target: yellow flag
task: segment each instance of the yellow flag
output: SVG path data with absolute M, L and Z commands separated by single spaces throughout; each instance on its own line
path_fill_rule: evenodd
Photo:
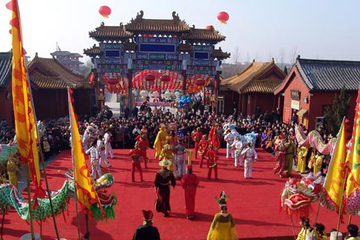
M 349 154 L 349 160 L 348 165 L 350 170 L 349 171 L 346 188 L 346 197 L 348 198 L 355 190 L 359 188 L 360 180 L 360 114 L 359 110 L 360 108 L 359 102 L 357 99 L 357 104 L 355 116 L 353 132 L 352 137 L 352 145 L 351 150 Z
M 339 209 L 343 196 L 344 190 L 344 186 L 346 178 L 346 172 L 345 168 L 346 148 L 345 123 L 345 118 L 344 118 L 341 126 L 335 147 L 329 166 L 327 175 L 324 183 L 324 187 L 327 193 L 330 198 Z
M 17 0 L 13 0 L 7 4 L 6 3 L 7 8 L 12 11 L 12 20 L 10 20 L 12 37 L 12 52 L 13 56 L 12 61 L 12 92 L 14 116 L 16 137 L 19 154 L 23 162 L 29 163 L 28 164 L 33 181 L 37 188 L 37 192 L 35 196 L 40 197 L 43 193 L 41 186 L 39 168 L 39 156 L 37 146 L 38 142 L 36 124 L 30 89 L 28 76 L 24 58 L 25 52 L 23 47 L 20 15 Z
M 77 196 L 78 200 L 85 209 L 90 210 L 90 206 L 95 203 L 101 206 L 96 192 L 94 186 L 92 178 L 90 176 L 89 170 L 86 163 L 86 160 L 81 141 L 79 132 L 76 118 L 72 102 L 72 92 L 69 88 L 68 91 L 69 111 L 70 117 L 71 131 L 71 135 L 72 155 L 74 167 L 74 179 L 76 184 Z

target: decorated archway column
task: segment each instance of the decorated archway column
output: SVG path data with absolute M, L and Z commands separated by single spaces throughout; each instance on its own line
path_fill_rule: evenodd
M 220 88 L 220 73 L 221 75 L 220 66 L 220 61 L 217 61 L 216 66 L 216 73 L 214 81 L 215 81 L 214 86 L 215 84 L 215 89 L 214 93 L 215 97 L 215 112 L 218 113 L 218 96 Z
M 132 90 L 133 90 L 132 86 L 133 70 L 133 65 L 132 61 L 131 54 L 130 55 L 128 58 L 127 68 L 128 72 L 127 71 L 128 87 L 128 96 L 127 94 L 128 107 L 130 111 L 130 115 L 134 106 L 133 105 L 133 95 Z
M 187 73 L 187 54 L 185 54 L 184 56 L 183 54 L 182 67 L 182 73 L 181 71 L 183 79 L 182 90 L 182 94 L 185 95 L 186 95 L 187 91 L 186 93 L 187 85 L 186 87 Z

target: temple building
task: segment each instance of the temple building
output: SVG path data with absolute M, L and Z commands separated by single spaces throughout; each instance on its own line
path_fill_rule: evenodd
M 73 91 L 75 111 L 79 118 L 92 115 L 96 103 L 93 88 L 89 82 L 89 78 L 75 73 L 63 66 L 60 62 L 53 58 L 42 58 L 37 55 L 27 66 L 30 79 L 30 83 L 37 119 L 41 120 L 54 119 L 62 117 L 68 117 L 68 104 L 67 87 L 71 88 Z M 0 53 L 0 104 L 1 108 L 0 115 L 0 121 L 5 120 L 10 126 L 14 126 L 12 95 L 11 83 L 12 81 L 12 56 L 11 52 Z
M 258 111 L 262 113 L 268 112 L 268 113 L 276 109 L 277 105 L 277 99 L 274 95 L 273 92 L 278 85 L 282 82 L 285 77 L 285 75 L 281 69 L 276 65 L 273 58 L 270 62 L 256 62 L 255 60 L 241 72 L 231 77 L 222 80 L 219 95 L 219 108 L 220 112 L 230 115 L 234 113 L 234 109 L 236 109 L 237 113 L 241 113 L 244 115 L 253 115 Z
M 62 51 L 59 46 L 57 46 L 56 51 L 50 54 L 54 57 L 52 58 L 54 58 L 64 66 L 69 69 L 73 71 L 78 72 L 80 71 L 80 67 L 83 63 L 78 59 L 83 57 L 83 56 L 77 53 L 72 53 L 68 51 Z
M 360 62 L 352 61 L 323 60 L 313 59 L 304 59 L 299 56 L 296 62 L 282 84 L 277 87 L 274 92 L 278 99 L 278 107 L 283 110 L 283 122 L 290 122 L 292 116 L 296 116 L 299 123 L 309 129 L 314 129 L 316 125 L 323 124 L 325 109 L 333 104 L 334 99 L 340 92 L 341 88 L 345 87 L 350 92 L 351 100 L 347 117 L 352 123 L 355 113 L 355 107 L 360 77 Z
M 132 88 L 137 90 L 144 89 L 149 90 L 166 89 L 170 90 L 179 89 L 186 93 L 192 93 L 197 91 L 199 87 L 203 87 L 211 83 L 214 87 L 213 91 L 216 95 L 219 82 L 221 60 L 230 57 L 229 53 L 224 52 L 219 48 L 215 48 L 216 44 L 225 40 L 225 36 L 216 31 L 213 26 L 209 26 L 205 29 L 191 27 L 174 12 L 172 14 L 172 19 L 144 19 L 144 12 L 140 11 L 135 18 L 125 25 L 113 26 L 107 26 L 103 23 L 93 31 L 89 32 L 89 36 L 97 41 L 99 44 L 84 50 L 84 54 L 90 56 L 95 66 L 94 72 L 98 77 L 100 85 L 106 85 L 108 90 L 117 93 L 126 93 L 129 97 L 129 106 L 131 106 Z

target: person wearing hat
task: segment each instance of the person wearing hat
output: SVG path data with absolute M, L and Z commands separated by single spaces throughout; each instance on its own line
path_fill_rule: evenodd
M 135 144 L 135 148 L 130 151 L 129 156 L 131 157 L 132 161 L 132 172 L 131 170 L 132 178 L 132 182 L 135 182 L 135 168 L 137 168 L 140 173 L 141 183 L 143 180 L 143 176 L 141 167 L 140 162 L 141 154 L 141 150 L 140 146 Z
M 323 224 L 319 223 L 315 223 L 314 226 L 314 230 L 313 228 L 312 234 L 315 238 L 315 240 L 328 240 L 327 235 L 325 231 L 325 226 Z
M 138 227 L 135 232 L 133 236 L 133 240 L 160 240 L 160 236 L 159 232 L 157 228 L 153 226 L 153 220 L 152 222 L 153 216 L 154 216 L 152 211 L 150 210 L 147 211 L 143 210 L 142 209 L 143 219 L 143 225 Z
M 155 158 L 159 160 L 160 160 L 161 150 L 162 152 L 163 147 L 166 143 L 167 134 L 166 127 L 164 124 L 161 124 L 154 143 L 155 154 Z
M 357 226 L 353 224 L 349 224 L 347 228 L 348 230 L 348 237 L 345 239 L 350 240 L 360 240 L 360 237 L 358 235 L 358 230 L 359 232 L 358 226 Z
M 252 143 L 248 141 L 247 146 L 241 153 L 241 159 L 244 155 L 245 160 L 244 163 L 244 178 L 252 178 L 252 167 L 253 163 L 257 161 L 258 155 L 257 157 L 257 153 L 254 148 Z
M 223 190 L 220 194 L 220 199 L 216 197 L 216 201 L 218 202 L 220 209 L 220 213 L 215 214 L 214 218 L 211 225 L 207 236 L 207 240 L 238 240 L 238 236 L 237 231 L 235 226 L 235 222 L 232 216 L 227 210 L 227 203 L 228 197 Z
M 108 127 L 105 131 L 104 137 L 105 151 L 106 156 L 108 157 L 108 154 L 110 154 L 110 158 L 113 159 L 114 157 L 113 150 L 111 144 L 111 129 L 109 128 Z
M 154 183 L 155 187 L 155 191 L 157 192 L 156 207 L 156 211 L 158 212 L 162 212 L 166 218 L 168 215 L 168 211 L 171 211 L 170 204 L 170 185 L 174 188 L 175 188 L 176 182 L 174 175 L 169 169 L 170 169 L 172 162 L 166 159 L 161 160 L 159 164 L 162 168 L 161 170 L 157 171 Z
M 214 179 L 217 180 L 218 180 L 218 172 L 217 163 L 218 157 L 217 152 L 214 148 L 212 144 L 213 143 L 210 143 L 207 151 L 205 155 L 206 160 L 207 158 L 208 175 L 207 179 L 211 179 L 212 171 L 214 168 Z
M 199 147 L 198 152 L 201 157 L 199 164 L 200 168 L 202 168 L 203 162 L 204 159 L 207 151 L 208 150 L 209 142 L 207 138 L 207 135 L 206 134 L 202 136 L 202 138 L 199 143 Z
M 170 167 L 172 168 L 173 166 L 174 154 L 174 150 L 173 146 L 171 142 L 171 136 L 167 136 L 166 138 L 166 142 L 165 146 L 164 144 L 160 155 L 160 159 L 166 159 L 170 161 L 171 163 L 171 165 L 169 168 L 170 171 Z
M 194 141 L 195 145 L 195 159 L 197 159 L 198 154 L 199 144 L 202 138 L 203 134 L 201 132 L 201 128 L 199 127 L 197 127 L 196 130 L 194 130 L 191 134 L 192 140 Z
M 193 173 L 192 169 L 192 165 L 188 165 L 187 169 L 187 173 L 182 177 L 181 182 L 183 188 L 185 192 L 185 199 L 186 215 L 187 219 L 193 219 L 195 210 L 195 202 L 196 190 L 199 184 L 199 180 L 197 176 Z

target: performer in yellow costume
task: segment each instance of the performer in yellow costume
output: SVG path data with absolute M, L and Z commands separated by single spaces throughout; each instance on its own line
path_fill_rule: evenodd
M 299 148 L 298 151 L 297 160 L 298 158 L 297 165 L 297 170 L 301 173 L 305 173 L 306 171 L 306 159 L 308 152 L 308 148 L 307 148 L 303 146 Z
M 313 164 L 314 169 L 313 173 L 316 174 L 320 171 L 321 171 L 323 161 L 323 157 L 319 152 L 315 157 L 314 166 Z
M 164 146 L 166 142 L 166 138 L 168 134 L 167 135 L 166 126 L 164 124 L 160 124 L 159 132 L 158 133 L 154 143 L 155 154 L 155 158 L 159 160 L 160 160 L 161 150 L 162 152 L 163 146 Z
M 207 240 L 238 240 L 238 237 L 236 229 L 234 220 L 232 216 L 232 215 L 227 212 L 227 201 L 228 197 L 223 190 L 220 195 L 220 199 L 216 198 L 217 202 L 219 203 L 221 212 L 216 214 L 215 215 L 209 231 L 207 236 Z
M 172 138 L 171 136 L 167 136 L 166 139 L 166 143 L 167 144 L 163 145 L 160 156 L 160 160 L 166 159 L 170 161 L 171 162 L 171 166 L 167 169 L 172 170 L 170 169 L 174 164 L 173 165 L 174 153 L 174 148 L 171 142 Z
M 9 182 L 15 186 L 17 189 L 18 187 L 18 182 L 17 173 L 22 171 L 18 168 L 18 163 L 19 161 L 17 157 L 13 155 L 12 154 L 9 158 L 9 159 L 7 162 L 7 173 L 9 178 Z
M 302 227 L 301 231 L 298 234 L 296 240 L 305 240 L 307 234 L 311 233 L 312 231 L 310 224 L 310 222 L 308 218 L 302 218 L 300 223 Z

